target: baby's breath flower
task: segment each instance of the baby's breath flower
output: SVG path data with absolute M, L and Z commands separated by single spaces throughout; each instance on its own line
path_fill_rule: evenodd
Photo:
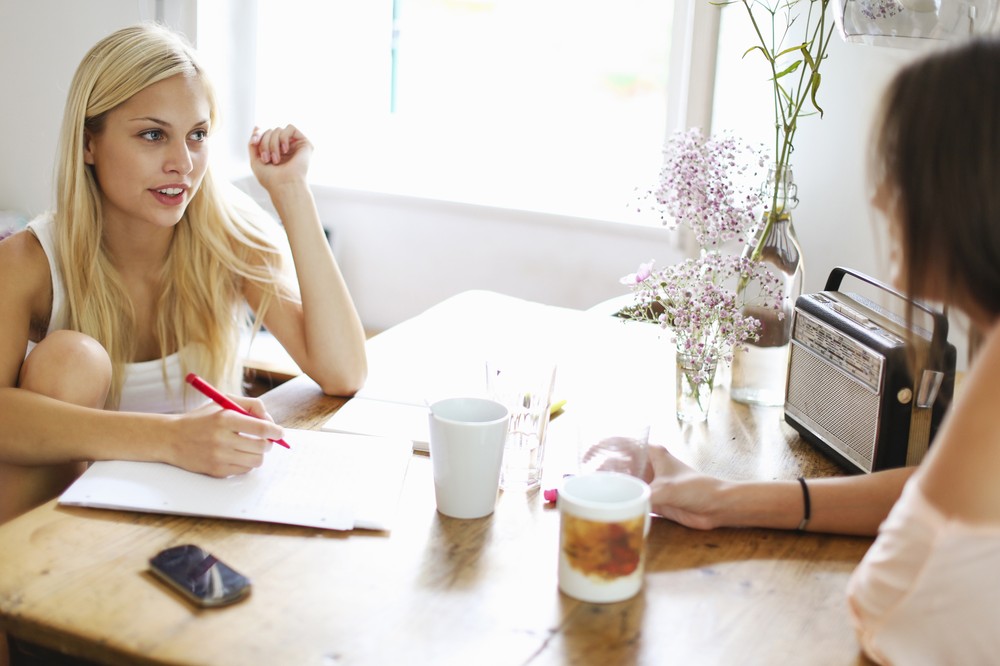
M 903 8 L 901 4 L 896 0 L 860 0 L 859 5 L 861 13 L 870 20 L 876 20 L 892 18 L 901 12 Z
M 704 367 L 720 362 L 731 363 L 733 349 L 749 341 L 757 341 L 762 324 L 756 318 L 743 314 L 743 305 L 736 296 L 736 285 L 740 278 L 754 280 L 761 288 L 754 298 L 758 305 L 772 306 L 782 299 L 780 281 L 761 262 L 753 262 L 741 256 L 705 250 L 700 256 L 657 271 L 650 271 L 642 281 L 636 279 L 650 264 L 643 264 L 637 272 L 623 278 L 622 282 L 632 285 L 635 301 L 621 311 L 621 315 L 630 319 L 654 322 L 669 331 L 678 350 L 691 355 Z
M 734 349 L 759 339 L 762 323 L 754 317 L 744 314 L 744 306 L 753 305 L 776 309 L 782 317 L 783 283 L 761 262 L 738 254 L 721 252 L 720 245 L 734 239 L 745 245 L 764 207 L 759 187 L 761 169 L 767 162 L 762 149 L 755 149 L 727 132 L 719 138 L 705 138 L 699 129 L 677 132 L 667 144 L 658 187 L 647 193 L 658 203 L 664 223 L 672 229 L 684 225 L 692 230 L 701 249 L 699 256 L 656 271 L 652 259 L 619 281 L 632 289 L 635 301 L 620 312 L 623 317 L 655 323 L 669 330 L 679 352 L 689 355 L 705 371 L 696 373 L 688 380 L 697 383 L 712 382 L 708 369 L 720 362 L 731 363 Z M 753 285 L 757 292 L 748 294 L 747 285 Z
M 754 148 L 728 131 L 717 138 L 705 137 L 699 128 L 676 132 L 667 143 L 664 152 L 665 158 L 657 186 L 645 195 L 655 200 L 663 223 L 671 229 L 684 225 L 692 230 L 699 245 L 714 247 L 731 240 L 745 242 L 757 219 L 756 213 L 762 201 L 759 184 L 764 177 L 758 171 L 766 161 L 762 148 Z

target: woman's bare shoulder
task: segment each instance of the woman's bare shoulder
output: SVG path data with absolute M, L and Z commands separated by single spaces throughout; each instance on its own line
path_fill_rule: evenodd
M 27 230 L 13 234 L 0 242 L 0 282 L 3 286 L 4 300 L 45 305 L 51 300 L 51 275 L 47 256 L 37 238 Z

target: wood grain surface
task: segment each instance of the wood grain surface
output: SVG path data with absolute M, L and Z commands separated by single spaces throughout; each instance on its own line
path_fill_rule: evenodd
M 700 532 L 655 518 L 648 538 L 645 586 L 637 598 L 607 605 L 578 602 L 557 591 L 558 512 L 536 492 L 502 492 L 494 515 L 478 520 L 452 520 L 435 511 L 430 459 L 414 453 L 400 497 L 398 518 L 393 532 L 334 532 L 278 525 L 62 507 L 53 501 L 0 527 L 0 628 L 24 640 L 104 663 L 337 665 L 344 664 L 863 664 L 844 601 L 847 578 L 870 544 L 869 539 L 749 529 Z M 664 406 L 652 420 L 652 438 L 698 468 L 732 478 L 782 479 L 843 473 L 784 424 L 779 408 L 749 408 L 729 401 L 723 386 L 716 390 L 708 424 L 682 427 L 673 417 L 670 405 L 672 374 L 657 371 L 653 383 L 638 382 Z M 224 609 L 197 610 L 153 580 L 147 569 L 148 558 L 163 548 L 184 543 L 197 543 L 253 579 L 253 592 L 246 601 Z M 634 388 L 637 368 L 617 355 L 640 352 L 628 345 L 603 364 L 592 347 L 579 366 L 612 368 L 614 375 L 596 373 L 594 381 L 559 386 L 569 400 L 566 413 L 552 421 L 546 457 L 546 485 L 556 482 L 573 450 L 581 412 L 573 412 L 574 401 L 621 391 L 620 374 Z M 318 428 L 345 400 L 324 396 L 312 381 L 301 375 L 264 395 L 271 416 L 289 428 Z M 575 383 L 583 373 L 565 372 Z

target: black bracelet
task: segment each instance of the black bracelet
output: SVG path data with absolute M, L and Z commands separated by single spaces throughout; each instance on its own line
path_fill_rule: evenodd
M 810 496 L 807 484 L 804 478 L 800 477 L 797 479 L 800 484 L 803 492 L 804 512 L 802 521 L 799 524 L 797 528 L 800 531 L 804 531 L 809 523 L 811 516 L 811 505 Z

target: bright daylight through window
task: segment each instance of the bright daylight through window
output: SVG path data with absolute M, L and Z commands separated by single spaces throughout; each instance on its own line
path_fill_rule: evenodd
M 318 146 L 312 173 L 316 181 L 328 185 L 607 220 L 631 220 L 636 188 L 653 182 L 659 168 L 667 120 L 667 98 L 673 3 L 665 0 L 399 0 L 340 2 L 297 0 L 258 0 L 256 116 L 264 125 L 294 119 Z

